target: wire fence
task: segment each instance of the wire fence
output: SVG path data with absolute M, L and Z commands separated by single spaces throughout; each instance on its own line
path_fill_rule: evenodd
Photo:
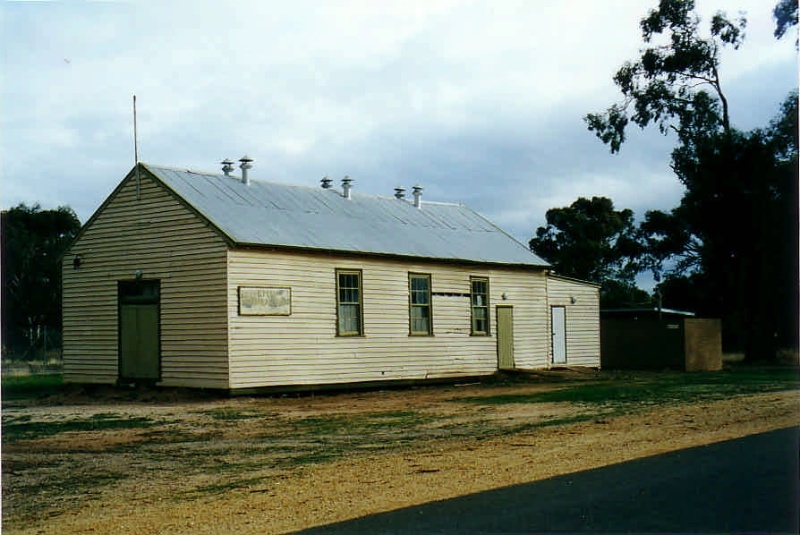
M 2 357 L 3 362 L 26 363 L 38 362 L 48 365 L 60 365 L 62 360 L 62 333 L 60 329 L 56 329 L 43 325 L 39 325 L 31 328 L 10 330 L 3 333 Z

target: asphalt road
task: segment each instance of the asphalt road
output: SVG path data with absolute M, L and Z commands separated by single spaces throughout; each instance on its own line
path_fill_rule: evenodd
M 584 472 L 361 518 L 351 521 L 305 530 L 304 534 L 354 534 L 434 533 L 445 534 L 582 532 L 601 533 L 615 532 L 702 533 L 798 533 L 800 523 L 798 465 L 800 428 L 791 428 L 701 447 L 688 449 Z

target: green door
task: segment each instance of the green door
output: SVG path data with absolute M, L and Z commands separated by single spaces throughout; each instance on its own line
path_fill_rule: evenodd
M 119 283 L 119 380 L 124 381 L 159 381 L 160 375 L 159 294 L 159 281 L 125 281 Z
M 513 307 L 509 306 L 497 306 L 496 310 L 497 326 L 497 340 L 498 362 L 498 368 L 502 370 L 511 370 L 515 368 L 514 357 L 513 328 Z

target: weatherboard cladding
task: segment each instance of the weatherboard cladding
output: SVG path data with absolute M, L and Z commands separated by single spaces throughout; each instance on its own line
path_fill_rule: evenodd
M 352 192 L 350 200 L 334 189 L 263 182 L 252 180 L 246 185 L 238 178 L 142 164 L 146 169 L 237 245 L 273 246 L 436 259 L 537 267 L 547 267 L 547 263 L 529 251 L 526 247 L 465 205 L 425 202 L 419 210 L 408 200 Z
M 567 364 L 571 366 L 599 366 L 600 359 L 599 286 L 592 283 L 566 277 L 548 274 L 546 278 L 547 284 L 546 292 L 548 304 L 552 306 L 564 306 L 566 315 L 567 357 Z

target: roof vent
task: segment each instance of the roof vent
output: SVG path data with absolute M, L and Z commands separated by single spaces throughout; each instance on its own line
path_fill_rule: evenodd
M 405 189 L 401 187 L 397 187 L 394 189 L 395 193 L 395 198 L 400 199 L 404 199 L 405 197 Z
M 325 176 L 320 180 L 323 189 L 331 189 L 333 180 Z
M 248 170 L 252 168 L 253 159 L 252 159 L 245 155 L 239 160 L 241 163 L 240 168 L 242 171 L 242 175 L 241 180 L 243 184 L 248 185 L 250 183 L 248 174 Z
M 351 199 L 351 191 L 352 185 L 351 187 L 352 180 L 349 176 L 345 176 L 342 180 L 343 197 L 346 199 Z
M 224 174 L 227 177 L 231 177 L 230 173 L 234 170 L 233 164 L 234 162 L 227 158 L 221 162 L 222 166 L 222 170 Z
M 422 204 L 422 200 L 421 200 L 423 188 L 417 185 L 416 184 L 413 188 L 414 206 L 419 209 L 419 207 L 420 209 Z

